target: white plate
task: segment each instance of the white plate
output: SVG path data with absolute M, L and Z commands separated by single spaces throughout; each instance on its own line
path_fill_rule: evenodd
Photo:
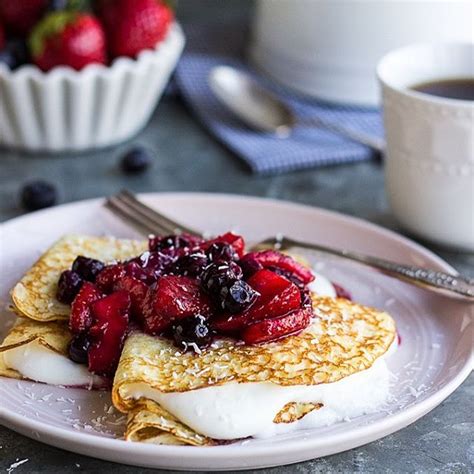
M 0 377 L 0 421 L 6 426 L 25 435 L 64 449 L 99 458 L 133 465 L 161 468 L 207 470 L 258 468 L 292 463 L 340 452 L 372 441 L 405 427 L 435 407 L 459 386 L 471 371 L 472 306 L 437 297 L 361 267 L 336 260 L 313 256 L 316 268 L 351 291 L 357 301 L 386 309 L 395 317 L 401 337 L 400 349 L 388 360 L 393 376 L 393 384 L 390 401 L 380 413 L 355 419 L 325 428 L 298 432 L 266 440 L 250 440 L 231 445 L 207 448 L 159 446 L 125 442 L 119 439 L 124 427 L 124 417 L 110 409 L 110 398 L 108 392 L 90 392 L 78 389 L 66 389 Z M 283 232 L 297 238 L 365 252 L 402 262 L 451 271 L 451 267 L 426 249 L 389 231 L 356 219 L 309 207 L 262 199 L 210 194 L 155 194 L 144 196 L 145 200 L 171 216 L 196 228 L 215 233 L 233 229 L 243 233 L 250 241 Z M 8 291 L 47 246 L 66 233 L 109 234 L 128 237 L 137 235 L 100 206 L 102 200 L 92 200 L 59 207 L 12 220 L 2 226 L 0 291 L 2 314 L 0 325 L 0 336 L 4 335 L 13 319 L 4 308 L 8 300 Z

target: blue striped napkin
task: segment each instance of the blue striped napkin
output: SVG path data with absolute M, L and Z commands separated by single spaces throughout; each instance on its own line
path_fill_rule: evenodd
M 178 65 L 175 77 L 182 96 L 209 130 L 222 142 L 246 162 L 254 173 L 262 175 L 269 175 L 325 165 L 360 161 L 369 159 L 373 156 L 371 150 L 325 130 L 314 127 L 297 127 L 291 137 L 285 139 L 277 138 L 272 135 L 251 130 L 236 119 L 217 101 L 207 83 L 208 73 L 213 66 L 225 64 L 240 68 L 254 75 L 264 85 L 283 98 L 299 117 L 318 117 L 327 121 L 332 121 L 379 137 L 384 134 L 379 110 L 348 106 L 337 106 L 301 97 L 256 74 L 256 73 L 245 61 L 245 44 L 249 36 L 240 25 L 220 25 L 201 27 L 191 26 L 185 27 L 187 42 L 186 50 Z

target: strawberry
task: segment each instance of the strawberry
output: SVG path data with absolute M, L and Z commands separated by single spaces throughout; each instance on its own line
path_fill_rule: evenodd
M 309 269 L 297 262 L 289 256 L 273 250 L 268 250 L 264 251 L 247 253 L 242 259 L 243 264 L 245 267 L 245 262 L 255 261 L 261 264 L 264 268 L 268 268 L 286 276 L 291 280 L 300 281 L 303 286 L 314 280 L 314 275 Z
M 104 32 L 101 25 L 95 17 L 89 14 L 72 11 L 59 11 L 50 13 L 40 21 L 33 31 L 30 37 L 30 45 L 33 61 L 42 71 L 48 71 L 57 66 L 68 66 L 74 69 L 79 70 L 92 63 L 106 64 L 106 48 Z
M 71 306 L 71 310 L 69 322 L 69 329 L 75 334 L 81 333 L 87 330 L 92 324 L 92 319 L 90 307 L 91 303 L 103 297 L 103 295 L 95 285 L 89 282 L 84 282 L 81 287 Z
M 154 334 L 160 334 L 171 325 L 173 321 L 182 319 L 199 314 L 206 317 L 211 314 L 211 305 L 209 296 L 205 294 L 196 280 L 185 276 L 178 276 L 168 275 L 159 279 L 156 285 L 149 289 L 143 306 L 144 328 L 147 333 Z
M 164 1 L 158 0 L 101 0 L 98 6 L 99 15 L 105 27 L 109 46 L 109 51 L 112 57 L 124 56 L 135 57 L 144 49 L 153 49 L 165 36 L 174 17 L 173 12 Z
M 231 232 L 228 232 L 215 238 L 211 240 L 207 241 L 202 244 L 203 249 L 208 249 L 212 244 L 217 243 L 223 243 L 231 245 L 239 258 L 242 258 L 245 248 L 245 242 L 242 236 L 235 234 Z
M 311 311 L 307 309 L 299 309 L 275 318 L 262 320 L 250 325 L 243 330 L 241 336 L 246 344 L 255 344 L 272 342 L 282 338 L 299 332 L 306 328 L 310 323 L 312 315 Z
M 113 374 L 118 364 L 121 352 L 127 332 L 128 326 L 130 303 L 130 298 L 128 293 L 124 291 L 119 291 L 96 301 L 91 305 L 93 323 L 88 334 L 91 343 L 88 353 L 88 367 L 91 372 L 101 375 L 109 376 Z
M 131 276 L 125 275 L 117 281 L 114 285 L 114 291 L 118 291 L 123 290 L 129 294 L 131 302 L 130 314 L 136 319 L 141 320 L 142 318 L 142 312 L 143 306 L 148 290 L 148 286 L 141 281 Z
M 46 10 L 48 4 L 48 0 L 0 0 L 0 15 L 6 28 L 11 34 L 16 36 L 25 37 L 39 20 Z
M 263 269 L 254 274 L 248 281 L 249 285 L 260 294 L 250 308 L 242 313 L 232 316 L 222 316 L 213 320 L 212 326 L 219 331 L 226 332 L 235 332 L 256 321 L 264 319 L 277 317 L 301 307 L 301 293 L 299 289 L 296 285 L 285 278 L 276 274 L 269 270 Z

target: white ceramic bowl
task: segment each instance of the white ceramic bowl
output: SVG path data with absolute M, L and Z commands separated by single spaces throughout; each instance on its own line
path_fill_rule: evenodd
M 178 61 L 184 46 L 184 35 L 178 24 L 174 24 L 163 41 L 153 50 L 143 50 L 136 59 L 118 58 L 109 66 L 91 65 L 78 72 L 66 67 L 58 67 L 45 74 L 31 64 L 13 71 L 0 65 L 0 146 L 19 148 L 34 151 L 79 151 L 91 148 L 108 146 L 128 139 L 144 127 L 151 115 Z
M 474 101 L 442 98 L 414 91 L 411 87 L 421 83 L 440 79 L 474 77 L 474 43 L 450 43 L 446 44 L 420 44 L 406 47 L 387 54 L 378 65 L 378 74 L 382 87 L 385 129 L 387 142 L 386 177 L 386 190 L 394 214 L 405 228 L 417 235 L 438 243 L 474 252 Z
M 363 105 L 378 105 L 379 97 L 375 71 L 376 65 L 380 58 L 390 50 L 413 43 L 437 41 L 442 42 L 458 42 L 473 41 L 473 13 L 472 0 L 424 0 L 420 1 L 392 0 L 363 1 L 357 0 L 258 0 L 257 9 L 250 52 L 252 60 L 266 73 L 286 86 L 309 96 L 336 102 Z

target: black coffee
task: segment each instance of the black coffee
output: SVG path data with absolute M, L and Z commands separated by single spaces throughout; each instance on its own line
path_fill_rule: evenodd
M 447 98 L 474 101 L 474 78 L 460 78 L 458 79 L 448 79 L 422 83 L 411 87 L 413 90 L 427 94 Z

